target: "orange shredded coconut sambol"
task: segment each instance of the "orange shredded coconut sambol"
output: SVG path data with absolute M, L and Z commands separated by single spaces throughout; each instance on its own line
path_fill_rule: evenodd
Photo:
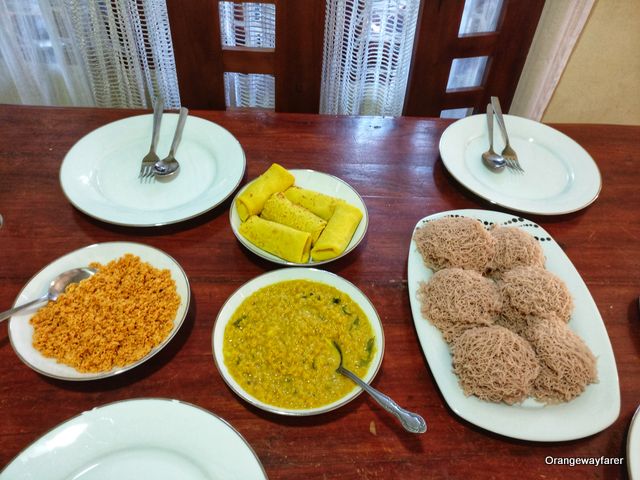
M 90 264 L 98 271 L 91 277 L 71 286 L 54 302 L 50 302 L 36 313 L 30 321 L 34 328 L 33 346 L 45 356 L 70 366 L 81 372 L 102 372 L 131 364 L 141 359 L 162 342 L 170 332 L 181 300 L 169 270 L 159 270 L 131 253 L 103 265 L 96 263 Z

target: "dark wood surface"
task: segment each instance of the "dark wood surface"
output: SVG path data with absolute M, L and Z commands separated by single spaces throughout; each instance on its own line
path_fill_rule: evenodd
M 5 220 L 0 232 L 0 309 L 9 308 L 24 284 L 42 267 L 69 251 L 94 243 L 118 240 L 142 242 L 162 249 L 178 260 L 189 276 L 193 300 L 185 325 L 167 348 L 141 366 L 111 379 L 82 383 L 56 381 L 37 374 L 19 360 L 10 346 L 6 321 L 0 327 L 0 465 L 6 465 L 13 457 L 52 427 L 85 410 L 119 400 L 141 397 L 175 398 L 201 406 L 226 419 L 252 444 L 270 479 L 330 478 L 357 479 L 488 478 L 626 478 L 626 439 L 631 416 L 640 402 L 640 330 L 637 300 L 640 293 L 640 164 L 640 127 L 592 125 L 556 125 L 579 143 L 596 159 L 603 176 L 603 190 L 595 204 L 577 213 L 558 217 L 525 216 L 541 224 L 558 241 L 586 282 L 606 324 L 617 361 L 622 401 L 620 416 L 611 427 L 587 438 L 558 443 L 539 443 L 515 440 L 490 433 L 460 419 L 444 402 L 419 346 L 410 312 L 406 262 L 412 228 L 420 218 L 439 211 L 462 208 L 493 208 L 451 179 L 438 155 L 438 141 L 449 120 L 419 118 L 340 117 L 296 114 L 191 112 L 222 125 L 238 138 L 246 152 L 247 169 L 243 183 L 257 176 L 275 160 L 288 168 L 310 168 L 334 174 L 350 183 L 363 196 L 370 214 L 369 230 L 362 244 L 346 257 L 325 267 L 355 283 L 373 302 L 382 319 L 386 341 L 384 363 L 373 384 L 404 406 L 424 415 L 430 430 L 420 437 L 404 432 L 396 422 L 365 394 L 333 413 L 307 418 L 285 418 L 260 411 L 241 401 L 224 383 L 213 362 L 210 339 L 215 318 L 224 301 L 244 282 L 277 266 L 257 258 L 240 245 L 230 229 L 228 214 L 230 200 L 200 217 L 172 226 L 147 229 L 114 226 L 88 217 L 69 204 L 61 190 L 58 175 L 61 162 L 71 146 L 84 135 L 106 123 L 140 113 L 134 111 L 0 106 L 0 212 Z M 623 466 L 566 466 L 546 464 L 549 457 L 625 458 Z

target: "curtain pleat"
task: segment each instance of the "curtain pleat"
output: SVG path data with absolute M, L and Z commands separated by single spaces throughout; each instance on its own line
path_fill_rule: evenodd
M 100 0 L 88 2 L 84 0 L 0 0 L 0 65 L 5 67 L 0 74 L 0 102 L 45 105 L 60 105 L 147 108 L 156 95 L 162 95 L 168 108 L 179 108 L 180 101 L 165 0 Z

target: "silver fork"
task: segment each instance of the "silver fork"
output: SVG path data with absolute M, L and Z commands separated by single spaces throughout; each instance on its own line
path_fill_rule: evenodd
M 496 118 L 505 142 L 505 147 L 501 153 L 506 162 L 508 168 L 519 173 L 524 173 L 524 170 L 521 166 L 516 153 L 510 145 L 508 136 L 498 97 L 492 96 L 491 99 L 491 103 L 496 114 Z
M 142 160 L 138 177 L 142 183 L 147 180 L 153 179 L 153 167 L 156 162 L 160 160 L 155 151 L 157 146 L 160 129 L 161 120 L 163 112 L 163 101 L 161 97 L 157 97 L 154 103 L 153 110 L 153 128 L 151 144 L 149 151 Z

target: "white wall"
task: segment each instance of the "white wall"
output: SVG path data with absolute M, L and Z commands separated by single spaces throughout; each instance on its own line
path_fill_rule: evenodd
M 544 123 L 599 123 L 640 125 L 640 0 L 597 0 L 594 6 L 542 118 Z M 568 0 L 546 0 L 553 2 L 560 2 Z

